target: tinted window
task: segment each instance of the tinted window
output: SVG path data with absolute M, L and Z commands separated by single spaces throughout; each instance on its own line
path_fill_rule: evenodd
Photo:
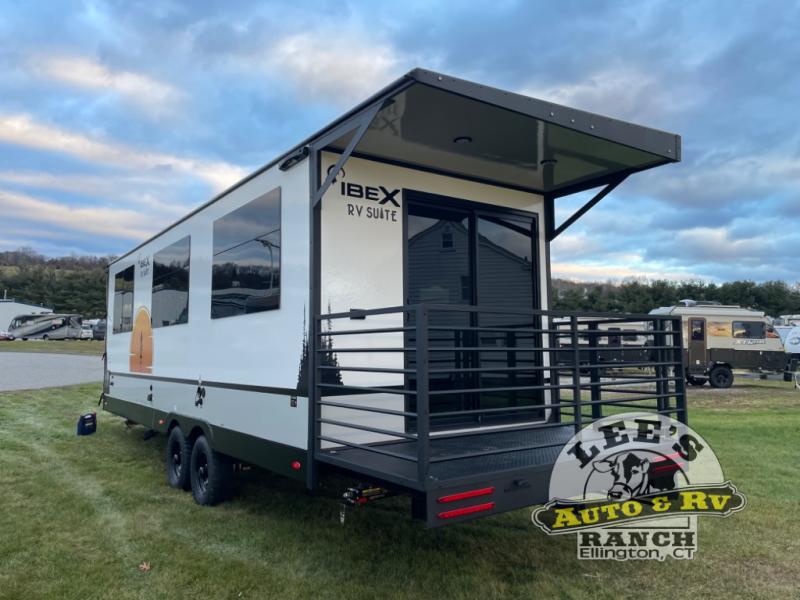
M 701 341 L 705 339 L 705 335 L 704 331 L 705 321 L 701 320 L 691 320 L 691 339 L 694 341 Z
M 734 321 L 732 325 L 733 338 L 738 338 L 763 339 L 766 337 L 766 327 L 764 322 L 738 322 Z
M 188 236 L 156 253 L 153 259 L 153 272 L 151 311 L 153 328 L 188 323 L 189 301 L 189 289 L 190 237 Z
M 218 318 L 264 311 L 278 308 L 280 303 L 280 189 L 278 188 L 241 207 L 214 222 L 213 236 L 212 291 L 211 318 Z
M 130 266 L 115 275 L 114 290 L 113 321 L 113 333 L 117 333 L 128 332 L 132 330 L 133 310 L 134 280 L 134 266 Z

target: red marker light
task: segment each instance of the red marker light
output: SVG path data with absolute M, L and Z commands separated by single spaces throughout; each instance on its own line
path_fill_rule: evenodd
M 491 510 L 495 506 L 495 502 L 487 502 L 487 503 L 441 512 L 437 515 L 441 519 L 447 519 L 470 514 L 483 511 Z
M 477 489 L 443 496 L 438 498 L 438 503 L 447 503 L 469 498 L 493 494 L 495 487 L 487 487 L 485 488 Z
M 301 462 L 296 460 L 291 463 L 291 468 L 294 470 L 300 470 L 302 466 Z

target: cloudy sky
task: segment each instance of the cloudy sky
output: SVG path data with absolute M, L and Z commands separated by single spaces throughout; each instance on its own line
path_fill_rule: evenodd
M 173 1 L 59 2 L 0 0 L 0 251 L 28 245 L 47 255 L 121 253 L 285 150 L 415 65 L 682 134 L 683 162 L 632 177 L 553 244 L 554 275 L 576 279 L 603 279 L 637 276 L 724 281 L 738 278 L 800 280 L 800 9 L 798 2 L 606 2 L 602 1 L 380 2 L 319 1 L 315 2 Z M 560 203 L 560 219 L 581 203 L 577 197 Z

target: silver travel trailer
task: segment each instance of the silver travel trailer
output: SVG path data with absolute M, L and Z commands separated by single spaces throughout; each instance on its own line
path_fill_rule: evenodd
M 680 137 L 419 69 L 402 77 L 297 146 L 109 265 L 109 316 L 103 408 L 167 436 L 167 479 L 175 488 L 190 489 L 200 504 L 215 504 L 225 496 L 232 463 L 247 462 L 304 482 L 312 491 L 327 472 L 340 472 L 363 484 L 347 489 L 346 502 L 361 504 L 391 492 L 411 495 L 414 516 L 435 527 L 547 501 L 549 474 L 559 450 L 580 427 L 602 417 L 607 406 L 635 408 L 686 419 L 679 319 L 670 316 L 577 314 L 550 310 L 550 242 L 630 175 L 680 160 Z M 587 332 L 586 321 L 625 328 L 629 322 L 646 322 L 653 352 L 647 375 L 603 379 L 599 355 L 620 349 L 609 343 L 585 345 L 592 362 L 580 365 L 576 344 L 608 333 Z M 601 191 L 562 224 L 555 224 L 554 207 L 561 197 L 595 188 Z M 553 317 L 566 317 L 567 325 L 552 326 Z M 574 342 L 572 349 L 559 344 L 565 335 Z
M 687 380 L 691 385 L 703 385 L 707 380 L 712 387 L 727 388 L 732 385 L 734 378 L 733 369 L 783 372 L 787 362 L 787 357 L 779 335 L 774 330 L 764 312 L 733 305 L 725 305 L 715 302 L 684 300 L 674 306 L 655 309 L 649 314 L 666 315 L 679 315 L 683 322 L 683 335 L 686 342 L 684 356 Z
M 39 314 L 19 315 L 13 318 L 9 326 L 8 333 L 15 338 L 24 340 L 33 339 L 53 340 L 76 339 L 81 338 L 82 318 L 80 314 L 52 314 Z

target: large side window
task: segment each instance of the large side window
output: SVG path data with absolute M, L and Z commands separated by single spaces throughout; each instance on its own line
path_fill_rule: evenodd
M 764 322 L 740 322 L 734 321 L 732 325 L 733 338 L 764 339 L 766 336 L 766 326 Z
M 114 283 L 113 324 L 113 333 L 120 333 L 132 331 L 133 311 L 134 281 L 134 267 L 133 265 L 115 274 Z
M 211 318 L 220 318 L 280 308 L 280 296 L 281 234 L 280 229 L 280 187 L 268 193 L 235 210 L 214 222 L 213 230 L 212 292 Z
M 187 236 L 158 252 L 154 255 L 153 262 L 152 298 L 151 305 L 152 324 L 153 328 L 187 323 L 189 310 L 190 249 L 190 236 Z

